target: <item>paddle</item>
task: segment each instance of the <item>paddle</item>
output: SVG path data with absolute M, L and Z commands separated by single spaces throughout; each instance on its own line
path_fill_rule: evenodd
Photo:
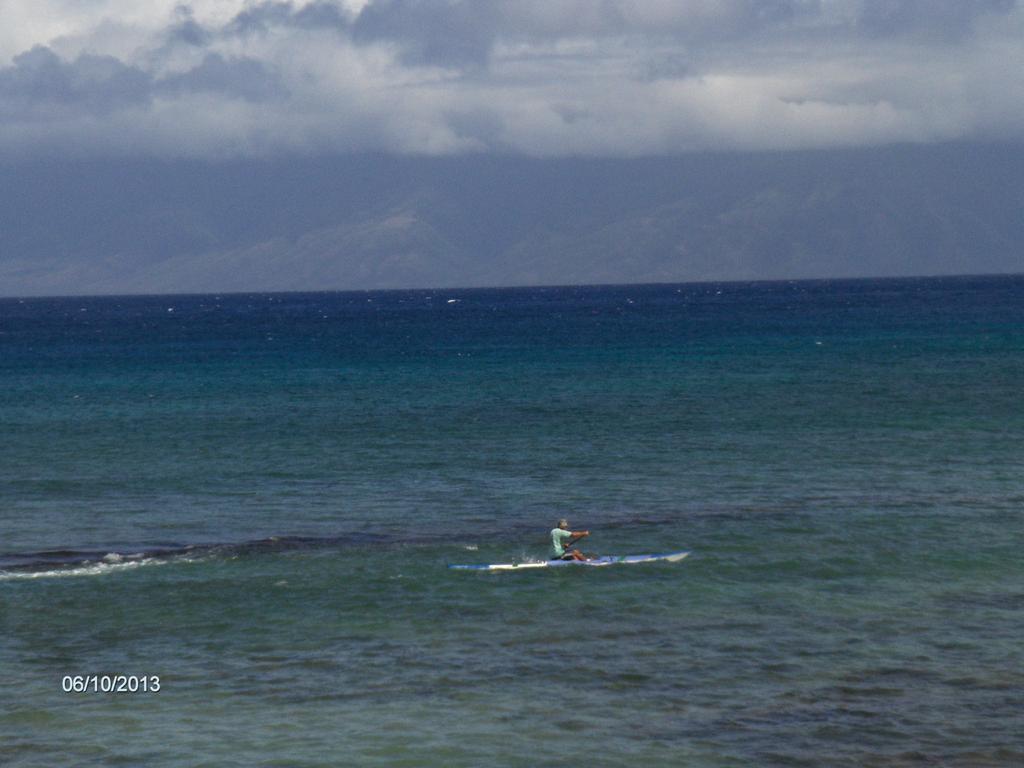
M 589 531 L 585 534 L 571 539 L 563 546 L 564 551 L 566 552 L 570 551 L 573 546 L 588 535 L 589 535 Z M 581 553 L 586 557 L 585 553 Z

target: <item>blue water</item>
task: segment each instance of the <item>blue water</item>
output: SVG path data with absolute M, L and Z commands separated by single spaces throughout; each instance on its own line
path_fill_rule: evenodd
M 1015 766 L 1024 763 L 1024 407 L 1024 277 L 275 295 L 0 300 L 0 763 L 5 765 L 306 766 L 655 765 Z M 546 558 L 547 532 L 561 516 L 592 532 L 585 549 L 597 555 L 693 550 L 683 562 L 486 574 L 450 570 L 445 565 Z M 63 693 L 64 675 L 159 675 L 159 693 Z

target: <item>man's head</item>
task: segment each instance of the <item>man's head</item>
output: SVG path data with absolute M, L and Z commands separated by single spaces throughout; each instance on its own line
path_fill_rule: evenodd
M 558 521 L 558 528 L 565 530 L 569 528 L 569 524 L 567 520 L 563 518 Z

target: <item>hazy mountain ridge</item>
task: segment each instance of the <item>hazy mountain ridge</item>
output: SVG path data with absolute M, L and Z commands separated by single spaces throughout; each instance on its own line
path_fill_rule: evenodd
M 490 158 L 443 159 L 372 157 L 211 164 L 138 161 L 117 164 L 17 165 L 0 169 L 0 295 L 297 290 L 870 276 L 1024 271 L 1024 151 L 1006 147 L 945 146 L 941 147 L 619 160 Z

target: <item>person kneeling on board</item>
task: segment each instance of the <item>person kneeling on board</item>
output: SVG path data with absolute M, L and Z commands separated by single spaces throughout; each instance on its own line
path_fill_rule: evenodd
M 578 550 L 571 546 L 582 537 L 589 536 L 589 531 L 582 531 L 574 532 L 569 530 L 569 525 L 567 519 L 560 519 L 556 528 L 552 529 L 551 534 L 553 553 L 552 560 L 587 560 L 586 556 Z

